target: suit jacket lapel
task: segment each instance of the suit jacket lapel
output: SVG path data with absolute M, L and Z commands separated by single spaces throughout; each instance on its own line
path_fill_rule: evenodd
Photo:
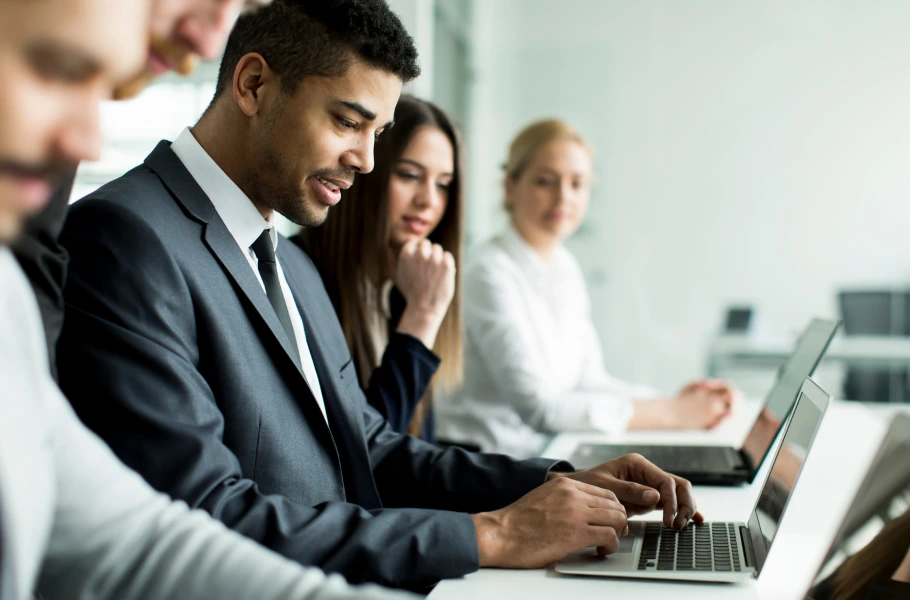
M 305 302 L 307 290 L 297 277 L 285 271 L 286 278 L 302 318 L 307 335 L 307 343 L 314 362 L 323 392 L 324 403 L 340 458 L 347 463 L 347 468 L 343 470 L 348 500 L 368 509 L 381 507 L 380 497 L 374 485 L 365 485 L 365 482 L 373 482 L 372 469 L 362 425 L 362 407 L 346 393 L 347 382 L 340 380 L 339 365 L 329 363 L 319 340 L 331 339 L 332 332 L 325 330 L 325 319 L 318 319 L 310 302 Z M 283 238 L 278 247 L 279 260 L 281 260 L 282 246 L 291 242 Z
M 204 224 L 204 241 L 257 312 L 302 377 L 303 373 L 297 359 L 297 355 L 274 310 L 245 257 L 206 195 L 170 148 L 170 143 L 162 140 L 144 162 L 158 175 L 174 196 L 192 216 Z

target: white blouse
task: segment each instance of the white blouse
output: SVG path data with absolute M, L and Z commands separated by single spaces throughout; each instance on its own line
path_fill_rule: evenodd
M 439 438 L 478 443 L 484 451 L 500 452 L 519 457 L 539 456 L 550 434 L 567 431 L 621 432 L 626 428 L 633 412 L 633 399 L 654 398 L 659 392 L 648 387 L 626 383 L 612 377 L 604 367 L 601 347 L 590 315 L 590 302 L 581 270 L 575 258 L 562 246 L 556 248 L 551 265 L 532 249 L 513 227 L 476 249 L 463 275 L 463 296 L 466 333 L 465 354 L 465 376 L 463 390 L 437 402 L 437 424 Z
M 9 250 L 0 246 L 0 531 L 4 541 L 0 563 L 0 591 L 17 600 L 30 597 L 36 588 L 45 599 L 158 600 L 177 598 L 200 600 L 227 600 L 235 598 L 318 600 L 381 600 L 404 599 L 401 595 L 372 586 L 352 588 L 338 575 L 327 577 L 316 568 L 304 568 L 231 531 L 200 510 L 193 510 L 153 490 L 139 475 L 121 464 L 109 448 L 80 422 L 50 376 L 37 304 L 28 282 Z

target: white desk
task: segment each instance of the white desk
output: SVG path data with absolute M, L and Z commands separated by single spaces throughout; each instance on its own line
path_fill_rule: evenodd
M 848 491 L 856 487 L 875 449 L 869 440 L 881 434 L 885 423 L 881 414 L 872 413 L 861 404 L 834 402 L 826 415 L 789 504 L 778 535 L 758 580 L 745 584 L 702 584 L 564 576 L 551 569 L 525 570 L 483 569 L 466 577 L 440 583 L 430 596 L 431 600 L 498 600 L 518 596 L 523 600 L 566 598 L 693 600 L 720 598 L 740 600 L 796 600 L 810 583 L 850 498 Z M 747 520 L 770 464 L 768 460 L 752 486 L 736 488 L 696 487 L 696 497 L 700 508 L 710 520 Z M 746 402 L 729 421 L 713 432 L 629 433 L 609 441 L 661 441 L 694 444 L 740 444 L 759 406 L 758 402 Z M 603 436 L 566 434 L 556 437 L 547 450 L 547 456 L 566 459 L 579 441 L 604 440 Z

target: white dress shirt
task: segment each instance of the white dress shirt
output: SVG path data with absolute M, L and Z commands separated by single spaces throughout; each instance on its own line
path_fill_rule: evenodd
M 258 269 L 258 260 L 251 247 L 265 229 L 269 228 L 272 241 L 277 254 L 278 237 L 274 225 L 274 214 L 266 220 L 245 193 L 231 180 L 198 143 L 189 128 L 185 128 L 172 145 L 172 149 L 211 201 L 220 217 L 244 254 L 265 293 L 265 288 Z M 280 262 L 278 262 L 279 280 L 293 329 L 303 372 L 310 388 L 323 414 L 327 419 L 324 400 L 312 356 L 309 350 L 303 322 L 292 293 L 286 281 Z
M 11 599 L 24 600 L 37 589 L 46 600 L 66 599 L 123 600 L 209 599 L 390 600 L 404 597 L 373 587 L 350 588 L 338 575 L 328 578 L 316 568 L 306 569 L 227 529 L 203 511 L 190 511 L 187 506 L 153 490 L 140 476 L 119 462 L 109 448 L 80 422 L 50 376 L 37 303 L 23 272 L 9 250 L 0 246 L 0 498 L 0 529 L 4 537 L 0 590 L 11 590 Z
M 501 452 L 520 457 L 538 456 L 552 433 L 571 431 L 623 432 L 633 414 L 633 399 L 654 397 L 659 394 L 651 388 L 626 383 L 612 377 L 604 367 L 601 346 L 590 315 L 590 302 L 581 270 L 575 258 L 563 247 L 556 248 L 551 265 L 532 249 L 512 226 L 507 231 L 476 249 L 463 274 L 463 298 L 466 333 L 464 382 L 462 391 L 439 400 L 436 405 L 438 437 L 477 443 L 486 451 Z

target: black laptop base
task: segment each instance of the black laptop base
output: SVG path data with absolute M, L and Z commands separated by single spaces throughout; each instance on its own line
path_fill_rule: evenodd
M 635 453 L 640 454 L 663 470 L 687 479 L 694 485 L 731 486 L 751 483 L 754 473 L 740 451 L 731 447 L 719 446 L 688 446 L 648 445 L 630 444 L 626 445 L 580 444 L 569 461 L 578 469 L 585 469 L 622 456 Z

